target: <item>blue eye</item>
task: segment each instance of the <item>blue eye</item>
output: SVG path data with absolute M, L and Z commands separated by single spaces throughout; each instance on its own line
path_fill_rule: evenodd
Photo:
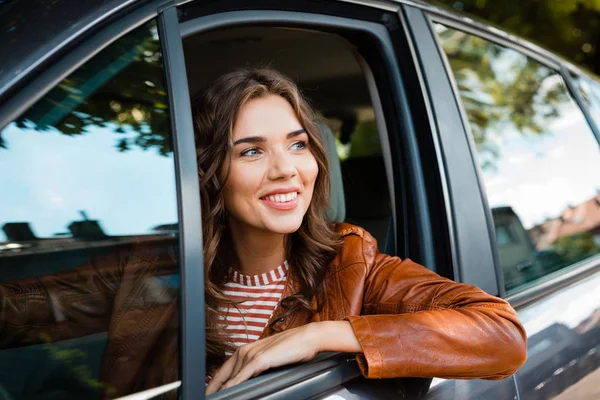
M 295 150 L 303 150 L 307 148 L 307 142 L 303 141 L 298 141 L 293 144 L 292 147 Z
M 258 149 L 254 148 L 250 148 L 240 153 L 241 156 L 254 157 L 258 155 L 259 155 L 259 153 Z

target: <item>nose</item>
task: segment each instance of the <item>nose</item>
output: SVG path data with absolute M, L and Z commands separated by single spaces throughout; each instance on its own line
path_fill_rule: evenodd
M 288 179 L 293 177 L 297 175 L 297 170 L 294 164 L 292 163 L 287 154 L 278 153 L 272 155 L 267 177 L 270 180 Z

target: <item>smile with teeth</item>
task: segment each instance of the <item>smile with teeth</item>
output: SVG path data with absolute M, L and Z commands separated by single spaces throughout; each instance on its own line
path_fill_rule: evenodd
M 297 192 L 290 192 L 292 193 L 283 194 L 279 194 L 267 196 L 263 197 L 262 199 L 270 201 L 277 203 L 283 203 L 292 201 L 296 199 L 298 194 Z

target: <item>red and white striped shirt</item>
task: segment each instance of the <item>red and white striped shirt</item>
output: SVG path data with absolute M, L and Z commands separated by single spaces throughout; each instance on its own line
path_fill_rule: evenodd
M 223 293 L 232 300 L 246 300 L 236 306 L 232 305 L 220 308 L 219 323 L 224 330 L 231 343 L 237 347 L 255 341 L 259 338 L 278 304 L 282 296 L 289 267 L 286 260 L 282 265 L 266 273 L 255 275 L 245 275 L 231 268 L 228 281 L 224 284 Z

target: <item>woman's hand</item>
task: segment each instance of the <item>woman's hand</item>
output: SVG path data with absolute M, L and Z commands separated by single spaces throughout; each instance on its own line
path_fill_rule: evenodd
M 239 347 L 229 359 L 221 366 L 207 386 L 205 391 L 206 395 L 231 387 L 259 374 L 267 369 L 302 361 L 307 361 L 315 357 L 319 351 L 318 338 L 314 324 L 310 324 L 288 330 L 243 346 Z
M 285 331 L 243 346 L 239 347 L 231 357 L 221 366 L 207 386 L 205 390 L 206 395 L 234 386 L 255 376 L 268 369 L 293 363 L 311 360 L 320 352 L 329 351 L 352 352 L 361 352 L 362 350 L 354 334 L 350 325 L 347 321 L 326 321 L 312 323 Z

